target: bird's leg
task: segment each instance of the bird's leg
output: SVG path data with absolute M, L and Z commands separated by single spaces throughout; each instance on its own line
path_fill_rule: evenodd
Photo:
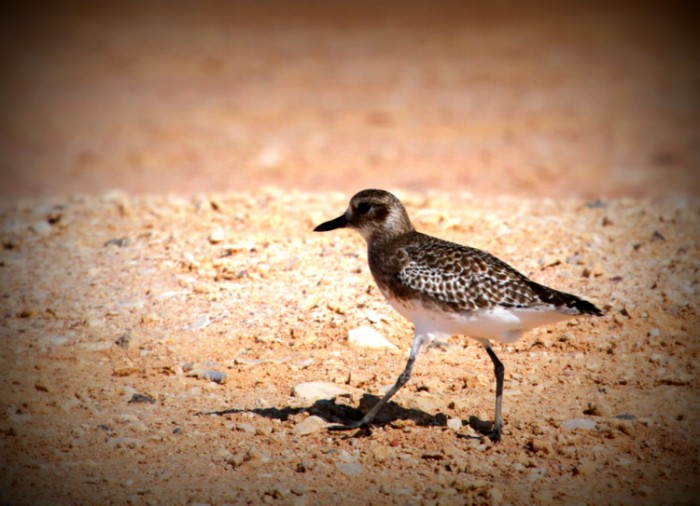
M 327 427 L 330 430 L 350 430 L 369 425 L 381 410 L 399 389 L 407 383 L 410 377 L 414 363 L 426 338 L 423 334 L 415 334 L 408 360 L 404 369 L 397 379 L 395 383 L 376 405 L 360 420 L 343 425 L 335 425 Z
M 500 441 L 502 428 L 502 400 L 504 381 L 504 366 L 498 358 L 488 342 L 488 340 L 484 345 L 488 354 L 493 362 L 496 379 L 496 397 L 495 420 L 493 429 L 489 435 L 490 439 L 494 441 Z

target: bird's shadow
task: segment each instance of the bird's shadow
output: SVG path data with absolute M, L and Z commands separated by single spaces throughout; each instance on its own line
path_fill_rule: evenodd
M 272 407 L 247 409 L 235 408 L 204 412 L 196 412 L 195 416 L 211 415 L 222 416 L 241 413 L 252 413 L 266 418 L 287 421 L 292 416 L 303 413 L 307 413 L 318 416 L 328 422 L 334 424 L 347 424 L 359 420 L 381 399 L 377 396 L 364 393 L 357 408 L 342 404 L 338 404 L 335 399 L 327 400 L 317 400 L 309 407 Z M 430 414 L 418 409 L 410 408 L 405 408 L 390 400 L 380 412 L 371 425 L 377 427 L 388 425 L 401 420 L 411 420 L 418 426 L 447 426 L 448 416 L 443 413 Z M 489 433 L 492 428 L 492 423 L 471 415 L 468 420 L 462 420 L 463 425 L 469 425 L 477 432 L 485 435 Z M 352 436 L 359 437 L 368 435 L 372 432 L 367 428 L 361 428 Z M 458 434 L 460 438 L 480 438 L 478 436 Z

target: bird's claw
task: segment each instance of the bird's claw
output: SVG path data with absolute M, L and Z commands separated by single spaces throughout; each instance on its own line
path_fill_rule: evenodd
M 327 427 L 328 430 L 333 431 L 342 431 L 360 429 L 365 428 L 369 429 L 369 426 L 364 423 L 361 419 L 360 421 L 348 423 L 349 424 L 338 424 L 332 425 Z
M 496 443 L 501 441 L 501 431 L 499 430 L 492 430 L 492 431 L 486 434 L 486 435 L 492 442 Z
M 363 420 L 353 422 L 346 424 L 339 424 L 328 426 L 327 429 L 331 431 L 344 431 L 357 430 L 357 432 L 351 436 L 345 436 L 345 438 L 363 436 L 369 436 L 371 433 L 371 425 L 367 422 Z

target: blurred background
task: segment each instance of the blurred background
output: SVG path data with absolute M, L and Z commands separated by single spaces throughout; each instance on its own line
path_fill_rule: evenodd
M 0 29 L 0 198 L 101 192 L 117 188 L 136 193 L 223 191 L 271 185 L 309 190 L 339 190 L 351 193 L 363 187 L 455 190 L 487 195 L 507 193 L 524 196 L 591 197 L 700 195 L 700 34 L 692 2 L 577 2 L 460 1 L 418 2 L 394 1 L 304 2 L 131 2 L 127 1 L 23 3 L 4 8 Z

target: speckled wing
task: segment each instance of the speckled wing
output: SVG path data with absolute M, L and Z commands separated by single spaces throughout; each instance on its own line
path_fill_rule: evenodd
M 512 307 L 550 305 L 551 302 L 542 300 L 527 278 L 505 263 L 484 251 L 444 241 L 427 236 L 423 236 L 424 241 L 403 248 L 407 256 L 404 267 L 396 274 L 397 281 L 406 287 L 419 293 L 422 298 L 448 305 L 455 310 L 470 311 L 497 306 Z

